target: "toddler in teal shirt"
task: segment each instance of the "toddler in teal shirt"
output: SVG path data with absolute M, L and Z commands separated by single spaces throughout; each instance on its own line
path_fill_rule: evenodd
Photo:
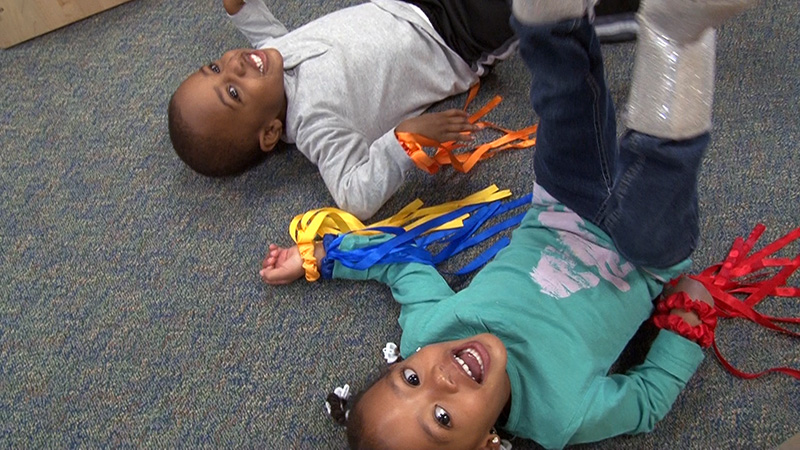
M 334 401 L 332 415 L 346 425 L 351 448 L 500 448 L 501 441 L 494 427 L 552 449 L 650 430 L 663 418 L 702 360 L 713 331 L 711 297 L 699 282 L 678 276 L 690 266 L 688 258 L 698 243 L 696 179 L 711 129 L 715 27 L 747 6 L 748 0 L 652 0 L 641 2 L 636 62 L 626 118 L 627 131 L 617 143 L 614 109 L 606 88 L 599 44 L 592 25 L 591 1 L 514 1 L 512 23 L 520 40 L 520 53 L 532 74 L 531 102 L 540 119 L 534 163 L 536 178 L 532 205 L 508 245 L 462 291 L 454 292 L 434 267 L 417 263 L 378 264 L 366 270 L 353 270 L 336 261 L 325 261 L 330 242 L 315 247 L 322 277 L 385 282 L 402 307 L 399 321 L 403 331 L 399 362 L 354 401 Z M 641 324 L 654 314 L 653 298 L 663 304 L 654 321 L 661 329 L 644 362 L 619 375 L 608 372 Z M 284 284 L 303 277 L 302 257 L 297 249 L 271 246 L 260 274 L 267 284 Z M 349 235 L 338 244 L 338 251 L 360 248 L 385 237 Z

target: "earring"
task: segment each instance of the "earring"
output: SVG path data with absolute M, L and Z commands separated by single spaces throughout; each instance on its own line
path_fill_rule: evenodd
M 491 441 L 492 444 L 495 445 L 499 445 L 501 441 L 500 440 L 499 436 L 497 434 L 496 427 L 493 426 L 490 431 L 491 434 L 494 434 L 494 436 Z

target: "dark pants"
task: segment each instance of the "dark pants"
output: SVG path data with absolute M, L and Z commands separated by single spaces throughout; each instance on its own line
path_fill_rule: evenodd
M 600 44 L 588 19 L 584 18 L 537 26 L 523 25 L 512 18 L 512 24 L 519 39 L 520 54 L 532 75 L 531 102 L 540 119 L 534 156 L 535 181 L 565 205 L 609 234 L 621 255 L 635 264 L 653 267 L 668 267 L 688 257 L 698 245 L 699 233 L 696 181 L 705 149 L 709 141 L 709 133 L 684 141 L 662 139 L 630 130 L 618 143 L 614 107 L 606 86 Z
M 509 22 L 511 15 L 510 3 L 506 0 L 403 0 L 420 8 L 427 16 L 433 26 L 448 46 L 458 54 L 480 75 L 486 73 L 480 67 L 490 67 L 498 57 L 503 58 L 508 56 L 509 49 L 513 51 L 516 39 Z

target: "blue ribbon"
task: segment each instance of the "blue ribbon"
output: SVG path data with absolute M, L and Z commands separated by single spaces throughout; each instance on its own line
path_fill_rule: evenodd
M 431 265 L 437 265 L 469 248 L 476 246 L 499 233 L 520 223 L 525 213 L 518 214 L 479 232 L 480 228 L 489 220 L 531 202 L 532 193 L 516 200 L 505 203 L 498 201 L 485 204 L 468 205 L 417 226 L 407 231 L 400 227 L 371 227 L 365 229 L 393 236 L 387 240 L 363 247 L 349 250 L 341 250 L 339 246 L 348 233 L 338 236 L 329 242 L 326 238 L 326 259 L 336 260 L 345 266 L 357 270 L 365 270 L 376 264 L 407 263 L 413 262 Z M 503 237 L 454 274 L 463 275 L 478 269 L 485 264 L 510 242 L 509 237 Z M 432 229 L 445 224 L 467 213 L 471 214 L 460 228 L 428 232 Z M 427 248 L 434 245 L 444 247 L 434 255 Z

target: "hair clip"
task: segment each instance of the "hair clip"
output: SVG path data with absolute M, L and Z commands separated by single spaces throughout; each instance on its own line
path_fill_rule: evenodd
M 398 348 L 396 344 L 392 342 L 387 342 L 384 348 L 382 349 L 383 357 L 388 364 L 393 364 L 398 360 L 399 356 L 399 352 Z
M 350 388 L 349 384 L 344 384 L 344 386 L 340 387 L 336 387 L 334 390 L 334 394 L 338 397 L 343 400 L 345 400 L 349 399 L 350 395 Z
M 339 399 L 340 403 L 345 402 L 349 399 L 350 395 L 350 387 L 348 383 L 343 386 L 334 388 L 333 394 Z M 331 415 L 332 409 L 330 402 L 326 400 L 325 407 L 328 415 Z M 350 411 L 345 412 L 345 417 L 347 417 L 347 413 Z

